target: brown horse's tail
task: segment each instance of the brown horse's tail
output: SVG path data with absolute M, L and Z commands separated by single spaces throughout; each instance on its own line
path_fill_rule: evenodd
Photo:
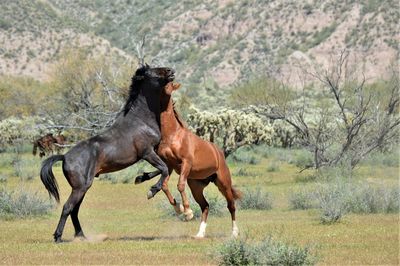
M 35 157 L 37 153 L 37 149 L 38 145 L 36 141 L 33 143 L 33 148 L 32 153 Z
M 235 200 L 240 199 L 241 199 L 243 194 L 240 190 L 236 189 L 233 187 L 231 188 L 233 196 Z

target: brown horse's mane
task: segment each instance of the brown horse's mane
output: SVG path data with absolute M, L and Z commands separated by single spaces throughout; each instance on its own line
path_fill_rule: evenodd
M 173 109 L 174 115 L 180 125 L 185 128 L 187 127 L 185 122 L 184 122 L 180 116 L 177 112 L 175 106 L 175 102 L 173 102 Z

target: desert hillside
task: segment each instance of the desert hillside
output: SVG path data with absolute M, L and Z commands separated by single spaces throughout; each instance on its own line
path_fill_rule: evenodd
M 32 1 L 24 0 L 18 1 L 6 0 L 0 2 L 0 74 L 27 75 L 39 80 L 45 80 L 50 69 L 65 48 L 83 47 L 90 53 L 134 59 L 137 53 L 135 45 L 146 35 L 145 51 L 146 61 L 153 64 L 171 65 L 176 68 L 183 83 L 196 87 L 229 87 L 241 80 L 267 73 L 296 84 L 296 66 L 298 62 L 329 65 L 332 55 L 345 48 L 351 51 L 353 60 L 362 65 L 368 79 L 374 80 L 385 76 L 390 65 L 399 57 L 399 1 L 353 0 L 329 1 L 249 1 L 245 0 L 233 1 L 228 0 L 210 1 L 154 1 L 122 0 L 114 1 L 54 0 Z

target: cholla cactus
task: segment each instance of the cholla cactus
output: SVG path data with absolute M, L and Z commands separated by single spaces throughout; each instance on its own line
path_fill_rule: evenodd
M 37 117 L 29 117 L 19 118 L 11 117 L 0 121 L 0 146 L 4 147 L 8 145 L 13 145 L 21 141 L 26 142 L 34 140 L 37 137 L 44 133 L 46 129 L 44 128 L 42 119 Z
M 188 117 L 190 127 L 201 137 L 210 141 L 215 142 L 222 146 L 225 156 L 227 156 L 240 147 L 244 145 L 264 143 L 271 143 L 273 135 L 273 128 L 267 123 L 263 121 L 253 113 L 246 113 L 242 111 L 226 109 L 222 109 L 213 113 L 207 111 L 201 112 L 194 108 L 192 110 Z

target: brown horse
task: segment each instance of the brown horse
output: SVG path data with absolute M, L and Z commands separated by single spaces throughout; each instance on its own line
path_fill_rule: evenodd
M 61 134 L 59 134 L 55 136 L 54 137 L 52 133 L 49 133 L 42 137 L 41 137 L 33 142 L 33 149 L 32 154 L 35 156 L 37 152 L 38 147 L 40 151 L 39 156 L 41 157 L 45 156 L 46 153 L 53 154 L 55 150 L 56 151 L 58 155 L 62 150 L 66 142 L 66 137 Z
M 230 172 L 226 163 L 223 152 L 214 144 L 202 139 L 187 129 L 174 109 L 173 103 L 171 99 L 172 92 L 180 87 L 181 84 L 170 82 L 164 88 L 161 94 L 161 113 L 160 117 L 161 125 L 161 141 L 159 145 L 157 153 L 167 164 L 170 173 L 174 170 L 179 174 L 178 189 L 182 197 L 184 212 L 188 219 L 192 217 L 192 212 L 189 207 L 189 203 L 185 191 L 185 184 L 188 183 L 194 198 L 201 208 L 202 212 L 200 228 L 196 236 L 198 238 L 203 238 L 205 234 L 209 205 L 203 194 L 203 190 L 210 182 L 214 182 L 227 201 L 227 206 L 231 214 L 232 222 L 232 235 L 236 237 L 239 231 L 235 221 L 235 199 L 240 198 L 241 193 L 233 188 Z M 169 191 L 167 183 L 169 179 L 169 175 L 163 185 L 163 190 L 176 211 L 178 209 L 176 202 Z

